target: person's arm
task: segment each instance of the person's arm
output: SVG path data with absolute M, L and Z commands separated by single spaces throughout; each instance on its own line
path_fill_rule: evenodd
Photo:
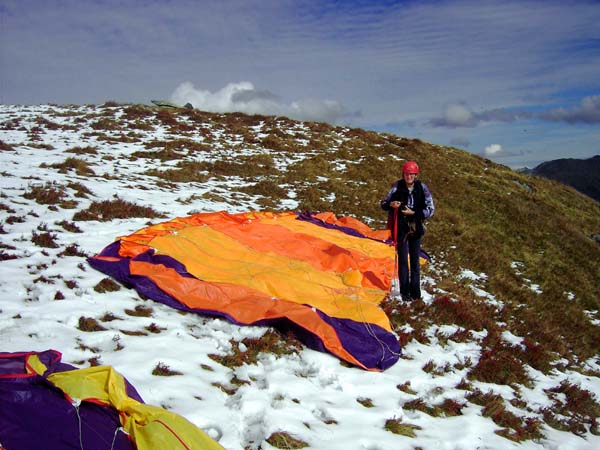
M 394 183 L 391 189 L 383 200 L 381 200 L 380 205 L 383 210 L 388 211 L 391 209 L 390 203 L 391 203 L 393 195 L 397 190 L 397 183 Z
M 432 217 L 434 215 L 435 211 L 435 207 L 432 195 L 430 191 L 427 186 L 423 183 L 422 184 L 425 200 L 425 208 L 423 211 L 423 219 L 428 219 Z

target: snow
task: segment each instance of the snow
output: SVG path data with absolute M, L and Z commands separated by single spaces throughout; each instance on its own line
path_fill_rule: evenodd
M 308 443 L 310 449 L 336 450 L 459 449 L 573 449 L 588 450 L 600 448 L 600 437 L 588 433 L 583 437 L 543 426 L 544 440 L 513 442 L 495 433 L 501 428 L 482 414 L 482 407 L 466 401 L 464 391 L 455 387 L 466 375 L 466 369 L 455 368 L 445 373 L 429 373 L 422 369 L 430 360 L 438 367 L 479 360 L 479 341 L 486 332 L 474 333 L 470 342 L 439 341 L 440 336 L 451 337 L 460 327 L 447 325 L 427 329 L 430 343 L 408 342 L 398 363 L 381 374 L 344 366 L 333 356 L 307 349 L 289 356 L 263 355 L 257 363 L 231 369 L 216 363 L 209 354 L 227 354 L 233 340 L 262 336 L 265 327 L 240 327 L 222 320 L 181 313 L 164 305 L 140 298 L 134 291 L 123 288 L 116 292 L 100 293 L 93 289 L 105 276 L 91 268 L 81 256 L 58 256 L 71 243 L 90 256 L 95 254 L 116 238 L 146 226 L 149 219 L 120 219 L 107 222 L 77 222 L 83 233 L 68 232 L 57 224 L 62 221 L 72 222 L 73 214 L 95 200 L 111 199 L 114 195 L 142 206 L 152 206 L 170 218 L 200 211 L 226 210 L 233 212 L 257 209 L 256 197 L 233 195 L 230 188 L 240 180 L 212 179 L 206 183 L 182 183 L 170 188 L 156 186 L 155 180 L 144 172 L 162 163 L 151 159 L 126 160 L 135 151 L 144 150 L 143 142 L 172 137 L 168 130 L 155 123 L 153 131 L 135 130 L 143 136 L 138 143 L 109 143 L 84 134 L 91 132 L 90 121 L 81 121 L 72 129 L 39 131 L 37 143 L 52 145 L 52 150 L 31 146 L 31 130 L 40 116 L 57 123 L 74 124 L 70 112 L 81 118 L 98 113 L 94 107 L 37 106 L 33 107 L 0 106 L 0 120 L 3 124 L 21 117 L 19 127 L 0 126 L 0 139 L 17 151 L 0 151 L 1 177 L 0 213 L 4 234 L 0 234 L 1 250 L 19 258 L 0 261 L 0 351 L 40 351 L 53 348 L 63 353 L 63 361 L 79 367 L 87 367 L 91 358 L 98 357 L 101 364 L 111 365 L 132 382 L 147 403 L 161 406 L 183 416 L 231 450 L 274 448 L 265 441 L 275 431 L 284 431 Z M 94 194 L 88 198 L 76 198 L 68 188 L 69 197 L 80 202 L 75 209 L 52 208 L 22 197 L 29 189 L 47 182 L 80 182 Z M 600 379 L 575 372 L 545 374 L 529 369 L 535 386 L 521 389 L 520 394 L 533 405 L 551 406 L 545 391 L 567 378 L 600 396 Z M 404 403 L 419 398 L 434 406 L 449 398 L 465 404 L 461 415 L 454 417 L 434 417 L 420 411 L 403 408 Z M 73 156 L 87 161 L 98 177 L 86 177 L 49 167 Z M 101 323 L 107 331 L 83 332 L 77 328 L 80 316 L 99 318 L 109 311 L 119 319 Z M 420 427 L 413 438 L 390 433 L 383 427 L 389 418 Z M 41 248 L 31 241 L 33 233 L 45 227 L 56 236 L 57 248 Z M 484 299 L 495 300 L 481 288 L 487 277 L 465 269 L 464 277 Z M 492 391 L 513 399 L 515 392 L 511 387 L 472 382 L 483 392 Z M 160 362 L 183 374 L 169 377 L 152 375 L 152 371 Z M 140 305 L 152 308 L 152 317 L 135 317 L 124 312 Z M 123 332 L 143 330 L 153 323 L 164 330 L 138 337 Z M 97 148 L 97 155 L 64 153 L 75 146 Z M 233 375 L 244 382 L 231 396 L 218 387 L 231 387 Z M 503 338 L 510 343 L 521 344 L 522 338 L 505 332 Z M 201 195 L 215 192 L 224 199 L 215 201 Z M 218 152 L 231 156 L 235 153 L 224 145 Z M 25 221 L 6 222 L 10 216 L 23 217 Z M 424 292 L 424 302 L 432 302 L 432 292 Z M 600 369 L 595 361 L 588 362 L 591 371 Z M 428 290 L 435 289 L 433 278 L 427 280 Z M 397 388 L 409 382 L 409 393 Z M 288 200 L 284 206 L 295 207 L 294 200 Z M 55 301 L 58 291 L 66 297 Z M 210 154 L 199 154 L 197 158 L 209 158 Z M 518 262 L 512 268 L 523 269 Z

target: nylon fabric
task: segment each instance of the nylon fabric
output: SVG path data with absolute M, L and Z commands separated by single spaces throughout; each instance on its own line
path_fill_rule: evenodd
M 379 305 L 388 293 L 394 271 L 394 248 L 389 245 L 389 231 L 376 231 L 354 218 L 337 218 L 332 214 L 248 212 L 244 213 L 211 212 L 176 218 L 121 237 L 95 257 L 88 259 L 91 265 L 139 291 L 143 295 L 176 308 L 226 318 L 240 324 L 270 324 L 299 334 L 305 343 L 318 350 L 326 350 L 351 363 L 370 370 L 384 370 L 398 359 L 400 348 L 386 315 Z
M 133 439 L 138 450 L 150 450 L 158 448 L 173 449 L 190 449 L 223 450 L 221 446 L 199 429 L 182 417 L 158 407 L 141 403 L 131 398 L 127 394 L 124 378 L 110 366 L 98 366 L 77 370 L 50 374 L 47 379 L 70 397 L 85 401 L 99 403 L 110 406 L 119 411 L 123 428 Z
M 158 269 L 152 264 L 140 262 L 131 262 L 132 275 L 145 276 L 153 280 L 159 288 L 176 298 L 182 298 L 182 303 L 190 308 L 217 311 L 226 315 L 236 322 L 244 324 L 251 324 L 263 320 L 270 320 L 286 317 L 321 338 L 323 344 L 330 352 L 347 361 L 364 368 L 363 364 L 346 351 L 333 327 L 322 320 L 319 314 L 310 307 L 275 299 L 267 295 L 229 283 L 208 283 L 192 278 L 186 278 L 180 279 L 174 270 L 167 268 Z
M 357 320 L 362 317 L 389 330 L 389 321 L 378 305 L 385 293 L 380 290 L 351 286 L 344 283 L 344 277 L 332 272 L 318 270 L 312 265 L 300 260 L 291 260 L 272 253 L 256 251 L 242 245 L 237 241 L 209 227 L 184 228 L 175 234 L 158 236 L 150 242 L 159 254 L 166 254 L 182 263 L 191 274 L 207 282 L 225 283 L 234 280 L 237 284 L 273 297 L 301 304 L 308 303 L 329 315 Z
M 61 448 L 95 450 L 150 450 L 155 449 L 224 450 L 219 444 L 186 419 L 162 408 L 145 404 L 133 386 L 110 366 L 100 366 L 78 369 L 60 361 L 62 355 L 56 349 L 43 352 L 0 353 L 0 438 L 6 449 L 36 450 L 40 448 Z

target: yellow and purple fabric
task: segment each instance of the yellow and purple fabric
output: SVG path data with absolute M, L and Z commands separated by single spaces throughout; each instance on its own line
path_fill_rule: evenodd
M 218 212 L 197 214 L 150 226 L 118 239 L 89 261 L 93 267 L 132 287 L 145 296 L 182 310 L 223 317 L 237 324 L 254 325 L 273 325 L 286 331 L 291 331 L 310 347 L 329 352 L 354 365 L 371 370 L 383 370 L 395 363 L 400 355 L 399 343 L 391 329 L 388 318 L 379 306 L 389 289 L 394 270 L 394 248 L 388 244 L 389 230 L 375 231 L 354 218 L 336 218 L 332 213 L 237 213 Z
M 149 450 L 157 448 L 179 450 L 224 450 L 219 444 L 183 417 L 158 407 L 145 404 L 133 386 L 110 366 L 99 366 L 79 369 L 61 362 L 62 354 L 54 349 L 41 352 L 0 353 L 0 448 L 27 450 L 47 449 L 126 450 Z

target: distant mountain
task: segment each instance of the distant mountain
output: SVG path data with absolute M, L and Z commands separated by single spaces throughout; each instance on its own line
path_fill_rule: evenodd
M 600 202 L 600 154 L 588 159 L 574 159 L 570 158 L 564 159 L 559 159 L 545 162 L 530 170 L 524 171 L 527 173 L 555 180 L 571 186 L 581 192 Z

